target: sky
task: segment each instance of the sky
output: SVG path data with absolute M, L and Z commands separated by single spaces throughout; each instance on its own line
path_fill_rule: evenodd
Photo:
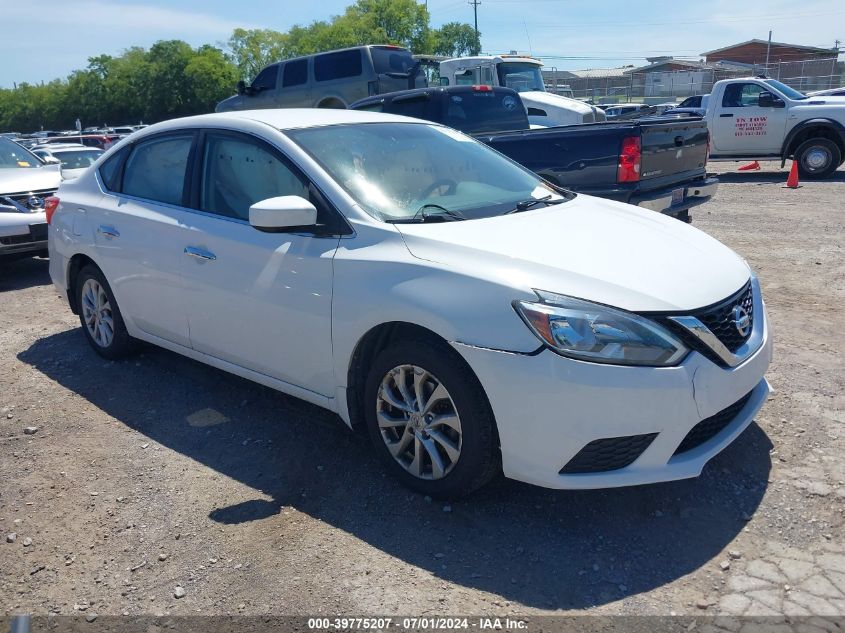
M 753 38 L 766 39 L 771 28 L 773 41 L 832 47 L 836 39 L 845 40 L 845 4 L 840 0 L 730 0 L 637 2 L 609 0 L 482 0 L 477 12 L 484 53 L 519 51 L 545 58 L 546 66 L 569 70 L 645 64 L 645 57 L 665 55 L 695 59 L 702 52 Z M 182 39 L 195 46 L 206 43 L 223 45 L 235 27 L 287 30 L 293 24 L 303 24 L 340 14 L 352 0 L 323 0 L 314 3 L 289 0 L 172 0 L 0 0 L 0 20 L 4 34 L 0 41 L 0 87 L 12 87 L 15 82 L 35 83 L 65 77 L 73 70 L 87 66 L 87 58 L 101 54 L 114 55 L 131 46 L 148 47 L 160 39 Z M 467 0 L 427 0 L 433 27 L 452 21 L 473 22 L 473 9 Z

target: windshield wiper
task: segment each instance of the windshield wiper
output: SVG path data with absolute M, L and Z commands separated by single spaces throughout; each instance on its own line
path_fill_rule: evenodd
M 558 204 L 566 201 L 566 197 L 559 200 L 551 201 L 552 194 L 548 195 L 540 198 L 533 198 L 517 202 L 515 208 L 505 212 L 503 215 L 516 213 L 528 210 L 539 204 L 544 204 L 548 206 Z
M 448 209 L 440 205 L 431 203 L 422 205 L 414 215 L 408 218 L 401 218 L 385 220 L 390 223 L 420 223 L 431 222 L 458 221 L 467 219 L 464 215 L 457 211 Z M 435 213 L 427 212 L 428 209 L 435 209 L 439 211 Z

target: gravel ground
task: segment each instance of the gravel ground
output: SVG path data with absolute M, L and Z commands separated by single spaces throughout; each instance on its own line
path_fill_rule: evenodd
M 337 418 L 315 407 L 165 351 L 149 348 L 132 361 L 107 363 L 88 349 L 75 319 L 49 283 L 46 260 L 26 260 L 0 268 L 0 613 L 116 614 L 522 614 L 586 612 L 605 614 L 845 614 L 845 428 L 845 316 L 845 202 L 845 170 L 828 182 L 805 182 L 799 190 L 784 189 L 786 171 L 767 163 L 761 172 L 737 173 L 730 162 L 713 166 L 724 177 L 716 200 L 694 212 L 694 225 L 721 239 L 749 260 L 760 276 L 776 338 L 775 359 L 768 376 L 776 391 L 751 427 L 695 480 L 619 490 L 561 492 L 500 480 L 466 500 L 446 506 L 409 493 L 383 472 L 362 435 L 346 431 Z

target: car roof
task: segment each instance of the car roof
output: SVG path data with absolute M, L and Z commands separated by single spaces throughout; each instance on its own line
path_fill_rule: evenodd
M 196 125 L 203 126 L 211 126 L 222 123 L 229 123 L 245 120 L 260 122 L 282 131 L 287 130 L 355 123 L 400 122 L 403 123 L 432 124 L 429 122 L 397 115 L 340 109 L 300 108 L 270 109 L 248 110 L 200 115 L 170 120 L 152 125 L 143 129 L 144 135 L 174 129 L 180 129 Z

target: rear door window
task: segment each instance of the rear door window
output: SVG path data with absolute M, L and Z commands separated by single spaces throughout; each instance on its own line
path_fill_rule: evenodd
M 301 59 L 288 62 L 285 64 L 283 72 L 283 87 L 291 87 L 305 84 L 307 80 L 308 59 Z
M 140 142 L 135 146 L 126 162 L 123 180 L 123 193 L 140 198 L 173 205 L 182 205 L 186 170 L 194 134 L 176 136 L 162 136 Z
M 391 48 L 375 47 L 371 47 L 371 52 L 374 69 L 377 74 L 392 73 L 406 73 L 413 67 L 415 63 L 411 54 L 408 50 Z
M 361 49 L 352 49 L 354 50 L 342 51 L 314 56 L 314 73 L 316 81 L 326 81 L 359 76 L 362 74 L 362 53 Z

